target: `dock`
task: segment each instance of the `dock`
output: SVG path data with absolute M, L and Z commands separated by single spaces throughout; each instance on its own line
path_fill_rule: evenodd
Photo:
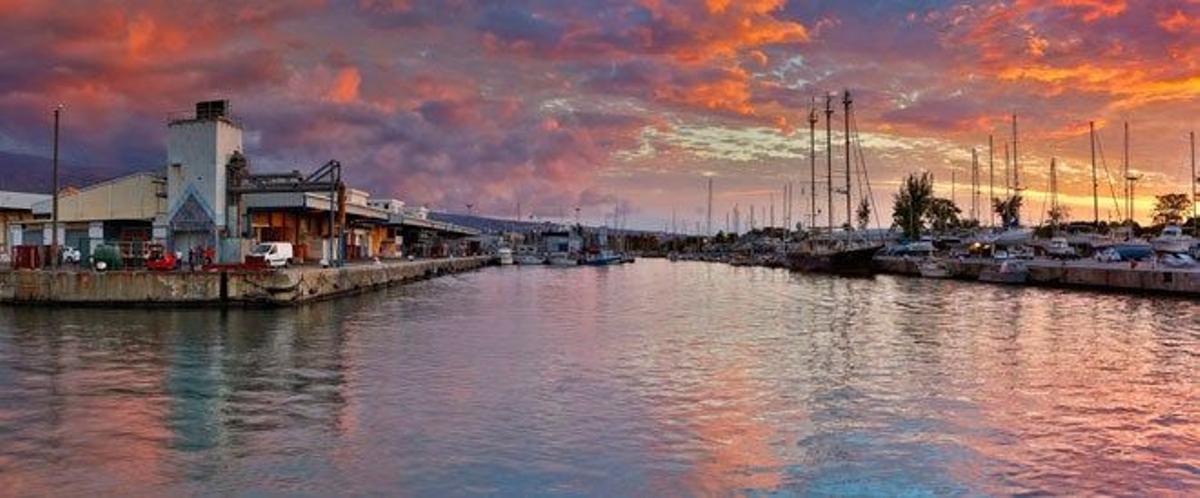
M 1107 263 L 1088 260 L 1026 260 L 1026 265 L 1029 269 L 1029 276 L 1025 285 L 1051 287 L 1083 288 L 1095 290 L 1134 293 L 1153 293 L 1200 297 L 1200 269 L 1185 269 L 1169 268 L 1151 263 Z M 994 260 L 983 258 L 944 259 L 954 278 L 962 280 L 978 280 L 980 272 L 984 269 L 999 264 Z M 880 273 L 915 276 L 920 276 L 919 259 L 890 256 L 876 256 L 875 261 L 876 268 Z
M 121 306 L 291 306 L 313 301 L 348 295 L 443 275 L 471 271 L 492 263 L 492 256 L 479 256 L 411 261 L 367 262 L 336 268 L 301 266 L 272 270 L 250 271 L 160 272 L 141 270 L 98 272 L 87 270 L 16 270 L 0 271 L 0 303 L 15 304 Z

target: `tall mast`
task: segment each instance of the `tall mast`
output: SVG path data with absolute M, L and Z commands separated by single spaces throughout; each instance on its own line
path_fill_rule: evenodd
M 1007 140 L 1004 145 L 1005 166 L 1004 168 L 1006 197 L 1011 197 L 1012 193 L 1011 174 L 1010 168 L 1011 164 L 1009 145 Z
M 771 192 L 769 197 L 770 201 L 769 206 L 770 207 L 768 220 L 769 222 L 767 226 L 769 228 L 773 228 L 776 226 L 775 221 L 776 221 L 775 214 L 775 201 L 774 192 Z
M 845 154 L 846 173 L 845 177 L 846 183 L 846 203 L 847 227 L 853 227 L 853 213 L 851 193 L 852 172 L 851 161 L 852 152 L 851 148 L 850 129 L 850 121 L 852 102 L 851 95 L 848 89 L 844 91 L 843 101 L 844 111 L 844 132 Z
M 1051 218 L 1053 233 L 1057 233 L 1058 223 L 1057 217 L 1058 213 L 1057 172 L 1056 163 L 1056 158 L 1052 158 L 1050 169 L 1051 211 L 1055 214 Z
M 707 183 L 707 204 L 706 227 L 705 236 L 712 236 L 712 214 L 713 192 L 713 178 L 710 176 Z
M 952 198 L 951 200 L 953 205 L 957 206 L 956 191 L 956 170 L 952 165 Z
M 816 175 L 815 142 L 815 127 L 818 121 L 815 103 L 815 97 L 813 97 L 811 102 L 809 115 L 810 133 L 810 212 L 810 219 L 809 230 L 814 229 L 816 225 Z
M 1094 226 L 1099 229 L 1098 188 L 1098 182 L 1096 158 L 1095 130 L 1094 125 L 1094 121 L 1090 121 L 1089 124 L 1091 153 L 1091 163 L 1093 190 Z
M 1124 124 L 1123 162 L 1123 171 L 1125 202 L 1125 211 L 1127 219 L 1132 223 L 1133 217 L 1132 212 L 1131 181 L 1129 173 L 1129 125 L 1127 121 Z
M 991 206 L 995 199 L 994 190 L 994 147 L 992 135 L 989 135 L 988 148 L 989 174 L 989 198 L 986 206 L 989 212 L 989 226 L 994 227 L 995 217 Z
M 1196 165 L 1195 142 L 1195 132 L 1193 131 L 1189 133 L 1190 140 L 1191 172 L 1190 182 L 1192 187 L 1193 209 L 1193 216 L 1194 236 L 1200 236 L 1200 218 L 1197 217 L 1197 186 Z
M 827 163 L 827 210 L 828 227 L 831 232 L 834 226 L 832 206 L 833 202 L 832 175 L 832 154 L 831 121 L 833 113 L 832 102 L 833 95 L 826 93 L 826 107 L 825 111 L 826 117 L 826 141 Z
M 1013 146 L 1012 150 L 1013 172 L 1013 189 L 1019 192 L 1021 190 L 1019 177 L 1020 171 L 1018 149 L 1018 135 L 1017 116 L 1014 112 L 1012 116 L 1012 124 Z
M 978 185 L 979 181 L 978 174 L 978 158 L 977 149 L 973 146 L 972 151 L 971 189 L 971 219 L 978 221 L 979 219 L 979 190 Z

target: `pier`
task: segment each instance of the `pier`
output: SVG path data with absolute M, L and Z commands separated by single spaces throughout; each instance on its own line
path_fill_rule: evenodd
M 1132 264 L 1128 263 L 1105 263 L 1087 260 L 1064 261 L 1044 260 L 1028 260 L 1029 276 L 1025 285 L 1056 287 L 1084 288 L 1102 291 L 1169 294 L 1185 296 L 1200 296 L 1200 269 L 1175 269 L 1149 263 Z M 976 258 L 942 260 L 951 270 L 952 278 L 963 280 L 978 280 L 981 270 L 998 264 L 995 260 Z M 921 260 L 894 256 L 876 256 L 875 261 L 876 269 L 882 273 L 915 276 L 920 277 L 919 265 Z
M 275 270 L 250 271 L 160 272 L 142 270 L 99 272 L 84 270 L 12 270 L 0 272 L 0 303 L 21 304 L 117 306 L 287 306 L 357 293 L 437 276 L 474 270 L 491 263 L 491 255 L 424 260 L 353 264 L 337 268 L 324 268 L 316 266 L 298 266 Z

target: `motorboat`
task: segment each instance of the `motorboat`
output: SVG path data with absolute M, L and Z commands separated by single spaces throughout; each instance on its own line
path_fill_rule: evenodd
M 1017 284 L 1024 283 L 1028 280 L 1029 271 L 1028 267 L 1023 261 L 1011 259 L 1002 261 L 999 265 L 983 269 L 980 274 L 979 280 L 983 282 L 1010 284 Z
M 607 250 L 602 250 L 596 253 L 587 255 L 583 260 L 581 264 L 592 266 L 601 266 L 618 265 L 622 263 L 622 257 L 619 255 Z
M 952 277 L 953 273 L 949 265 L 944 261 L 930 258 L 920 263 L 918 266 L 919 271 L 922 277 L 927 278 L 943 279 Z
M 508 247 L 501 247 L 497 249 L 497 256 L 499 260 L 499 264 L 505 266 L 514 264 L 514 259 L 513 250 Z
M 1166 225 L 1158 237 L 1151 239 L 1151 244 L 1156 252 L 1167 253 L 1180 253 L 1185 254 L 1189 252 L 1197 241 L 1194 237 L 1184 235 L 1181 227 L 1174 225 Z
M 1160 256 L 1159 263 L 1164 267 L 1176 269 L 1182 269 L 1195 268 L 1198 262 L 1189 255 L 1185 253 L 1167 253 Z
M 542 265 L 546 263 L 546 257 L 538 251 L 536 247 L 527 245 L 521 245 L 523 246 L 518 246 L 514 258 L 514 262 L 519 265 Z
M 553 266 L 563 267 L 572 266 L 578 266 L 580 262 L 579 258 L 575 255 L 568 253 L 552 253 L 548 259 L 550 265 Z
M 1071 246 L 1066 237 L 1052 237 L 1044 247 L 1046 254 L 1052 258 L 1059 259 L 1073 259 L 1077 257 L 1077 253 L 1074 247 Z

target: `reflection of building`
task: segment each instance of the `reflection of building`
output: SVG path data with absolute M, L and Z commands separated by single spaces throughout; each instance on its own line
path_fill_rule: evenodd
M 156 219 L 161 219 L 165 211 L 164 177 L 150 173 L 138 173 L 98 183 L 81 189 L 67 189 L 60 192 L 59 209 L 58 240 L 61 245 L 78 249 L 85 260 L 97 246 L 107 243 L 114 244 L 129 258 L 143 253 L 143 244 L 152 239 L 152 228 Z M 22 222 L 9 230 L 13 245 L 49 245 L 52 241 L 52 200 L 48 198 L 33 205 L 33 220 Z
M 51 199 L 51 195 L 30 193 L 0 191 L 0 254 L 8 255 L 10 237 L 9 236 L 10 225 L 15 226 L 20 230 L 20 226 L 14 223 L 33 218 L 33 206 L 42 201 Z

